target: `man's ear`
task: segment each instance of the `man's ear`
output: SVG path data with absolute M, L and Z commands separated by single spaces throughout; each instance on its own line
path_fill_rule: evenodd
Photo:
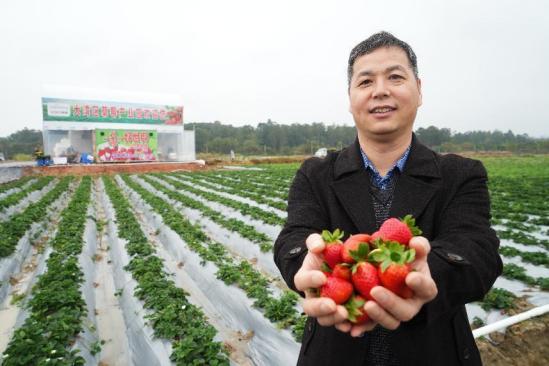
M 421 83 L 421 79 L 417 78 L 417 84 L 419 96 L 418 101 L 418 107 L 422 105 L 422 96 Z
M 350 85 L 349 85 L 347 90 L 348 96 L 348 109 L 349 113 L 353 114 L 352 113 L 351 102 L 350 89 Z

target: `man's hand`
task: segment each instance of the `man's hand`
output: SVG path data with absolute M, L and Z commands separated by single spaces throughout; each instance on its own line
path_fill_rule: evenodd
M 410 272 L 406 278 L 406 283 L 415 294 L 409 299 L 404 299 L 381 286 L 374 287 L 370 294 L 376 301 L 367 301 L 364 307 L 370 318 L 369 322 L 359 325 L 354 325 L 347 320 L 348 313 L 344 306 L 338 305 L 331 299 L 318 297 L 314 290 L 322 286 L 326 282 L 326 277 L 320 269 L 323 261 L 321 254 L 325 247 L 325 243 L 319 234 L 311 234 L 306 241 L 308 252 L 301 267 L 294 277 L 294 282 L 298 290 L 305 292 L 306 298 L 303 302 L 303 309 L 306 314 L 317 319 L 320 325 L 325 326 L 333 325 L 342 332 L 349 332 L 354 337 L 361 336 L 364 332 L 372 330 L 378 323 L 388 329 L 397 329 L 401 321 L 409 321 L 419 312 L 424 304 L 434 299 L 438 292 L 436 285 L 431 276 L 427 261 L 427 256 L 430 250 L 430 245 L 427 239 L 423 237 L 413 237 L 408 245 L 416 250 L 416 260 L 411 264 L 415 271 Z
M 305 313 L 310 316 L 317 318 L 318 323 L 323 326 L 328 326 L 335 325 L 337 329 L 347 332 L 351 329 L 351 324 L 346 320 L 348 314 L 346 309 L 342 305 L 337 305 L 331 298 L 319 298 L 315 290 L 323 285 L 326 281 L 326 277 L 320 269 L 323 261 L 321 254 L 325 247 L 325 244 L 320 234 L 311 234 L 306 241 L 308 252 L 304 259 L 303 264 L 294 277 L 294 282 L 297 289 L 301 291 L 305 292 L 306 297 L 302 305 Z
M 430 243 L 426 238 L 418 236 L 411 239 L 409 245 L 410 248 L 414 248 L 416 252 L 416 258 L 412 265 L 413 271 L 408 274 L 406 278 L 406 283 L 413 292 L 413 296 L 408 299 L 403 299 L 390 291 L 380 286 L 373 287 L 370 294 L 376 301 L 367 301 L 364 307 L 370 318 L 384 327 L 388 329 L 396 329 L 402 321 L 409 321 L 419 312 L 424 304 L 434 299 L 438 292 L 437 287 L 431 276 L 427 260 L 427 256 L 430 250 Z M 351 335 L 357 336 L 368 330 L 368 326 L 355 326 L 351 331 Z

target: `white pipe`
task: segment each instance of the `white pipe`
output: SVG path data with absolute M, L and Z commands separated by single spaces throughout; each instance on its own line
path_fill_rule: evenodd
M 495 331 L 509 326 L 528 319 L 534 317 L 542 315 L 549 312 L 549 304 L 541 306 L 531 309 L 527 311 L 501 320 L 487 325 L 483 327 L 473 330 L 473 334 L 474 338 L 477 338 Z

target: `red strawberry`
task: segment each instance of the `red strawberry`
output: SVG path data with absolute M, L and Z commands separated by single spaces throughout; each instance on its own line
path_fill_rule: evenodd
M 395 241 L 407 246 L 410 240 L 414 236 L 421 235 L 421 230 L 415 226 L 415 220 L 411 215 L 407 215 L 401 220 L 394 218 L 390 218 L 385 221 L 381 226 L 378 232 L 373 234 L 372 236 L 375 240 L 379 236 L 385 241 Z
M 370 242 L 375 244 L 375 242 L 379 239 L 381 239 L 381 235 L 379 231 L 375 231 L 377 232 L 374 232 L 371 236 Z
M 355 234 L 357 235 L 352 235 L 344 242 L 341 256 L 343 262 L 348 263 L 354 263 L 358 261 L 357 258 L 363 260 L 366 258 L 362 257 L 363 251 L 367 255 L 369 251 L 369 247 L 370 235 L 366 234 Z M 363 244 L 367 247 L 360 250 L 361 245 L 359 244 Z M 352 254 L 355 254 L 354 258 Z
M 396 294 L 404 298 L 408 298 L 413 295 L 412 291 L 405 285 L 405 279 L 410 270 L 410 264 L 415 258 L 415 249 L 406 249 L 407 247 L 396 242 L 387 242 L 379 241 L 380 245 L 370 253 L 369 260 L 379 264 L 378 275 L 382 285 Z
M 331 276 L 332 272 L 332 269 L 330 268 L 326 262 L 322 262 L 320 271 L 321 270 L 323 272 L 326 277 Z
M 362 324 L 368 321 L 369 317 L 367 313 L 363 307 L 366 301 L 362 296 L 358 295 L 354 295 L 345 305 L 348 312 L 348 319 L 351 323 L 356 324 Z
M 353 267 L 352 276 L 352 282 L 356 290 L 364 297 L 368 299 L 372 300 L 370 293 L 371 289 L 379 284 L 379 280 L 376 267 L 371 264 L 367 262 L 359 262 Z
M 327 297 L 332 299 L 335 303 L 339 305 L 345 303 L 349 299 L 353 292 L 353 285 L 349 282 L 340 278 L 332 276 L 328 276 L 325 284 L 321 286 L 320 293 L 320 297 Z
M 351 280 L 351 268 L 346 264 L 345 264 L 340 263 L 335 265 L 332 271 L 332 276 L 340 278 L 349 281 Z
M 393 263 L 383 270 L 381 265 L 378 270 L 379 279 L 382 285 L 396 294 L 403 298 L 408 298 L 412 297 L 413 293 L 411 289 L 406 285 L 405 280 L 406 277 L 410 271 L 410 267 L 409 264 L 403 264 Z
M 342 243 L 340 239 L 343 237 L 344 233 L 337 229 L 332 233 L 327 230 L 323 230 L 322 237 L 326 245 L 323 253 L 325 261 L 327 262 L 329 267 L 333 269 L 335 265 L 341 262 Z

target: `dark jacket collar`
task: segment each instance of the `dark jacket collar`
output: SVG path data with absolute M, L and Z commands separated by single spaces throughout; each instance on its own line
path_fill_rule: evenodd
M 435 158 L 436 154 L 424 145 L 420 143 L 415 134 L 413 133 L 410 154 L 404 168 L 403 174 L 414 176 L 421 176 L 437 178 L 440 177 L 439 167 Z M 334 179 L 336 180 L 348 173 L 364 169 L 358 138 L 356 138 L 354 143 L 341 151 L 335 162 L 334 169 Z
M 416 219 L 422 214 L 429 201 L 433 198 L 441 183 L 441 177 L 435 153 L 420 143 L 414 135 L 412 139 L 412 146 L 403 172 L 399 176 L 393 195 L 393 199 L 390 211 L 390 217 L 403 217 L 409 214 L 413 215 Z M 334 164 L 334 179 L 331 185 L 333 190 L 359 232 L 370 233 L 376 231 L 374 210 L 372 199 L 367 188 L 370 183 L 369 175 L 364 167 L 357 138 L 354 144 L 343 150 L 338 156 Z

